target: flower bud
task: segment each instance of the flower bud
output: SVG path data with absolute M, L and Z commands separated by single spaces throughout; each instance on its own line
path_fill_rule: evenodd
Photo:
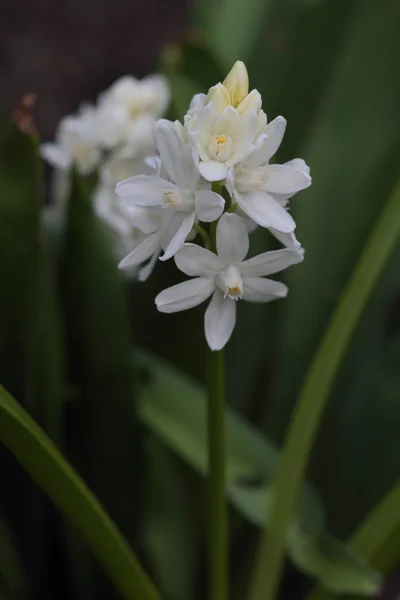
M 233 67 L 224 80 L 223 84 L 230 94 L 231 100 L 231 104 L 235 107 L 248 95 L 249 87 L 249 82 L 247 70 L 245 64 L 241 61 L 236 61 Z
M 226 107 L 231 105 L 231 99 L 228 90 L 220 82 L 218 84 L 212 87 L 209 91 L 207 97 L 207 103 L 211 102 L 214 104 L 218 112 L 222 112 Z
M 237 107 L 237 112 L 242 115 L 250 110 L 254 110 L 257 114 L 261 109 L 262 105 L 262 101 L 261 94 L 256 90 L 251 91 L 240 103 Z

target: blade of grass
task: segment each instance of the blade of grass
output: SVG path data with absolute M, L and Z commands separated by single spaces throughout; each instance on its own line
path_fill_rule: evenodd
M 96 498 L 46 435 L 30 416 L 6 390 L 0 386 L 0 439 L 21 463 L 40 487 L 47 493 L 57 507 L 68 517 L 85 540 L 92 551 L 107 571 L 122 596 L 130 600 L 159 600 L 159 594 L 143 570 L 130 548 Z
M 291 421 L 277 475 L 271 510 L 269 527 L 265 528 L 250 593 L 251 600 L 270 600 L 274 598 L 279 584 L 285 552 L 286 541 L 310 452 L 329 393 L 350 340 L 369 296 L 398 241 L 400 232 L 400 182 L 398 182 L 373 230 L 349 283 L 342 296 L 310 369 Z

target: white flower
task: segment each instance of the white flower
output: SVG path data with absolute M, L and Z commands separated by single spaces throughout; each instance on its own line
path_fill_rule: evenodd
M 101 152 L 97 146 L 95 134 L 93 127 L 93 109 L 89 107 L 79 116 L 67 116 L 60 121 L 56 135 L 56 139 L 55 143 L 46 143 L 41 145 L 40 150 L 41 156 L 53 166 L 64 171 L 68 170 L 75 164 L 78 172 L 84 175 L 91 173 L 99 164 L 101 157 Z
M 254 150 L 253 143 L 258 131 L 258 117 L 255 111 L 251 110 L 241 115 L 232 106 L 228 106 L 220 112 L 219 107 L 214 102 L 210 102 L 197 113 L 194 118 L 186 122 L 190 140 L 193 147 L 193 157 L 202 176 L 209 181 L 216 181 L 223 180 L 228 174 L 228 168 L 237 163 Z
M 174 255 L 184 243 L 193 228 L 196 218 L 202 221 L 210 222 L 219 218 L 223 211 L 224 201 L 221 196 L 211 191 L 209 184 L 202 179 L 191 156 L 191 150 L 186 138 L 183 126 L 179 123 L 173 123 L 161 119 L 156 125 L 154 134 L 161 162 L 155 161 L 155 166 L 159 166 L 159 174 L 155 176 L 136 176 L 118 184 L 115 192 L 128 202 L 140 207 L 162 209 L 165 213 L 160 234 L 160 245 L 166 250 L 160 260 L 166 260 Z
M 126 76 L 119 79 L 105 92 L 100 96 L 99 101 L 100 106 L 110 106 L 110 105 L 122 107 L 127 111 L 129 118 L 136 118 L 146 114 L 150 115 L 155 119 L 161 116 L 167 109 L 170 99 L 170 90 L 166 78 L 160 75 L 152 75 L 139 80 L 132 76 Z
M 244 213 L 259 225 L 269 229 L 280 239 L 285 239 L 289 245 L 299 245 L 293 234 L 296 224 L 286 209 L 288 199 L 299 191 L 308 187 L 311 183 L 308 166 L 300 158 L 282 165 L 269 163 L 270 158 L 275 154 L 282 140 L 286 126 L 286 120 L 282 117 L 278 117 L 267 125 L 258 140 L 256 149 L 239 163 L 230 169 L 227 179 L 227 188 L 233 199 Z
M 208 344 L 212 350 L 219 350 L 223 348 L 231 336 L 236 320 L 236 301 L 242 299 L 254 302 L 266 302 L 287 296 L 287 287 L 281 283 L 263 277 L 282 270 L 303 260 L 302 253 L 287 249 L 264 253 L 244 261 L 249 249 L 249 239 L 243 219 L 233 214 L 225 213 L 218 222 L 216 235 L 217 255 L 202 247 L 192 244 L 186 244 L 175 256 L 175 261 L 179 269 L 186 274 L 195 278 L 165 290 L 158 295 L 155 301 L 159 312 L 171 313 L 191 308 L 200 304 L 212 295 L 212 299 L 205 313 L 205 333 Z

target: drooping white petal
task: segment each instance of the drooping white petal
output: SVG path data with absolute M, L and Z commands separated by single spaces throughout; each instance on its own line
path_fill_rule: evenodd
M 160 249 L 160 240 L 158 232 L 152 234 L 148 237 L 142 242 L 119 263 L 118 267 L 121 269 L 127 269 L 139 265 L 144 262 L 152 256 L 156 251 Z
M 131 226 L 137 228 L 145 234 L 148 235 L 156 231 L 160 225 L 160 219 L 157 209 L 147 208 L 141 206 L 137 206 L 129 202 L 125 202 L 125 206 L 127 214 L 130 220 Z
M 52 143 L 45 143 L 40 145 L 40 154 L 42 158 L 48 162 L 52 166 L 62 170 L 66 170 L 70 168 L 72 162 L 72 158 L 70 153 L 56 144 Z
M 223 163 L 217 161 L 211 160 L 207 160 L 199 162 L 198 169 L 201 175 L 208 181 L 218 181 L 222 180 L 226 177 L 228 170 L 227 166 Z
M 159 253 L 157 250 L 153 255 L 148 263 L 139 270 L 138 281 L 143 282 L 147 280 L 153 271 L 154 268 L 157 262 L 158 256 L 159 258 Z
M 203 189 L 196 192 L 195 199 L 195 209 L 196 215 L 200 221 L 207 222 L 211 222 L 217 220 L 221 215 L 223 213 L 225 202 L 222 196 L 210 190 Z
M 253 191 L 243 194 L 236 194 L 237 201 L 241 209 L 253 220 L 259 225 L 266 228 L 274 228 L 285 233 L 293 232 L 296 226 L 293 219 L 287 211 L 270 195 L 261 191 Z
M 225 264 L 232 264 L 239 263 L 244 259 L 248 252 L 249 248 L 249 239 L 244 220 L 232 213 L 225 213 L 220 219 L 217 226 L 216 239 L 216 243 L 218 254 Z
M 200 277 L 173 286 L 163 291 L 156 297 L 155 302 L 157 307 L 160 312 L 171 313 L 182 311 L 195 307 L 210 297 L 214 289 L 213 278 Z
M 306 172 L 284 165 L 267 165 L 263 170 L 265 174 L 265 190 L 271 193 L 284 194 L 293 194 L 310 186 L 311 184 L 311 177 Z
M 260 139 L 260 143 L 251 156 L 246 159 L 246 165 L 253 168 L 257 167 L 261 165 L 267 164 L 270 159 L 277 151 L 282 141 L 285 131 L 287 123 L 283 116 L 278 116 L 266 126 Z
M 181 219 L 181 223 L 177 231 L 168 244 L 163 255 L 160 259 L 161 261 L 165 261 L 172 257 L 183 245 L 193 226 L 196 214 L 192 213 L 182 215 L 176 215 L 175 220 Z
M 221 350 L 226 344 L 230 338 L 234 329 L 236 320 L 236 301 L 228 297 L 224 298 L 223 294 L 218 288 L 214 293 L 209 305 L 206 310 L 205 315 L 205 334 L 207 342 L 211 350 Z
M 304 255 L 304 249 L 302 248 L 300 243 L 295 236 L 294 232 L 287 233 L 283 233 L 275 229 L 271 228 L 268 230 L 287 248 L 294 249 L 303 253 Z
M 175 263 L 182 272 L 190 276 L 215 276 L 224 265 L 223 261 L 214 253 L 204 248 L 194 244 L 187 243 L 174 255 Z
M 273 274 L 283 270 L 292 265 L 302 262 L 303 258 L 304 258 L 302 253 L 295 250 L 285 249 L 273 251 L 263 253 L 241 263 L 240 268 L 243 277 L 260 277 Z
M 246 277 L 243 281 L 243 299 L 252 302 L 268 302 L 280 298 L 285 298 L 289 290 L 285 285 L 280 282 L 274 281 L 269 279 L 265 279 L 261 277 Z
M 139 175 L 125 180 L 117 184 L 115 190 L 117 195 L 140 206 L 162 206 L 164 203 L 164 196 L 165 192 L 177 190 L 175 185 L 165 180 L 155 176 Z

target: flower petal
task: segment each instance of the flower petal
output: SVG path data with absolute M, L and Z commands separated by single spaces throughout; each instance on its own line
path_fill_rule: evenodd
M 147 280 L 153 271 L 156 264 L 159 256 L 159 252 L 155 252 L 148 263 L 139 270 L 138 279 L 141 283 Z
M 294 249 L 304 254 L 304 249 L 302 248 L 300 243 L 295 236 L 294 232 L 287 233 L 283 233 L 277 230 L 270 228 L 269 230 L 273 236 L 285 246 L 290 249 Z
M 196 215 L 200 221 L 207 222 L 211 222 L 217 220 L 222 214 L 224 209 L 225 201 L 222 196 L 208 189 L 204 189 L 196 192 L 195 199 L 195 207 Z
M 154 135 L 162 164 L 166 171 L 169 177 L 174 183 L 183 187 L 190 187 L 195 186 L 199 178 L 198 172 L 191 155 L 191 150 L 189 145 L 184 143 L 177 131 L 175 124 L 164 119 L 160 119 L 156 124 L 154 128 Z
M 255 168 L 262 165 L 266 165 L 272 156 L 275 154 L 281 143 L 285 132 L 287 122 L 282 116 L 278 116 L 266 126 L 259 139 L 256 150 L 245 160 L 246 165 L 250 167 Z
M 289 249 L 281 249 L 283 250 L 272 251 L 263 253 L 241 263 L 240 269 L 243 276 L 246 277 L 260 277 L 276 273 L 283 270 L 292 265 L 302 262 L 304 257 L 302 253 L 298 251 Z
M 252 302 L 268 302 L 280 298 L 285 298 L 289 290 L 283 283 L 260 277 L 246 277 L 243 281 L 243 299 Z
M 228 297 L 224 298 L 223 294 L 218 288 L 214 293 L 210 303 L 205 312 L 205 334 L 207 342 L 211 350 L 220 350 L 226 345 L 232 334 L 236 321 L 236 301 Z
M 173 286 L 163 291 L 156 297 L 155 302 L 159 311 L 166 313 L 173 313 L 192 308 L 200 304 L 208 298 L 212 293 L 214 289 L 214 283 L 212 278 L 200 277 Z
M 308 174 L 310 174 L 310 168 L 304 160 L 299 158 L 296 158 L 291 160 L 284 163 L 285 166 L 288 166 L 293 168 L 304 172 Z
M 160 238 L 158 233 L 153 233 L 142 242 L 119 263 L 118 267 L 121 269 L 127 269 L 138 265 L 144 262 L 148 259 L 158 250 L 160 250 Z
M 249 248 L 249 239 L 244 220 L 233 213 L 225 213 L 220 219 L 217 226 L 216 239 L 217 250 L 219 257 L 223 260 L 225 264 L 232 264 L 239 263 L 244 259 L 248 252 Z
M 266 182 L 265 187 L 266 191 L 271 193 L 286 194 L 293 194 L 310 186 L 311 184 L 311 176 L 306 172 L 289 166 L 276 164 L 272 165 L 268 165 L 265 169 Z
M 201 175 L 208 181 L 218 181 L 222 180 L 226 177 L 228 170 L 225 164 L 217 161 L 209 160 L 199 162 L 198 169 Z
M 176 254 L 174 258 L 177 266 L 184 273 L 190 276 L 215 276 L 217 272 L 223 268 L 224 264 L 218 256 L 212 252 L 204 248 L 194 244 L 185 244 Z
M 193 226 L 195 218 L 195 213 L 188 213 L 190 214 L 185 214 L 177 231 L 169 242 L 162 257 L 160 257 L 160 261 L 165 261 L 172 257 L 183 245 Z M 181 218 L 179 215 L 175 219 Z
M 72 159 L 71 155 L 67 151 L 56 144 L 52 143 L 45 143 L 40 145 L 40 156 L 45 160 L 52 166 L 62 170 L 66 170 L 69 169 L 72 163 Z
M 271 227 L 280 231 L 287 233 L 294 231 L 296 225 L 293 219 L 287 211 L 270 195 L 265 192 L 259 191 L 253 191 L 242 194 L 236 194 L 237 201 L 241 209 L 253 220 L 261 226 L 267 228 Z
M 176 190 L 176 186 L 169 182 L 156 176 L 139 175 L 120 182 L 116 187 L 115 191 L 118 196 L 123 198 L 127 201 L 140 206 L 162 206 L 164 203 L 164 192 Z

